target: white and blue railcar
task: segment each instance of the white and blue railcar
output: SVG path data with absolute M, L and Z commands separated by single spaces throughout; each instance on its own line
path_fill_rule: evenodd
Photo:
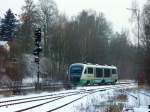
M 69 68 L 69 80 L 74 84 L 84 85 L 91 84 L 91 85 L 94 84 L 115 84 L 117 82 L 118 78 L 118 74 L 117 67 L 115 66 L 102 65 L 94 64 L 96 65 L 88 63 L 87 64 L 81 63 L 73 63 L 75 64 L 71 64 Z

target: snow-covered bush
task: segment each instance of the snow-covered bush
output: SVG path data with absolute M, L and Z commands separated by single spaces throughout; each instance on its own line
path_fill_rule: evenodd
M 38 66 L 35 62 L 35 57 L 32 55 L 28 54 L 24 54 L 22 60 L 23 74 L 24 74 L 23 83 L 34 83 L 38 80 L 37 79 Z M 41 81 L 48 78 L 48 71 L 49 69 L 48 66 L 49 68 L 48 63 L 48 59 L 47 59 L 43 57 L 41 58 L 40 59 L 40 81 Z

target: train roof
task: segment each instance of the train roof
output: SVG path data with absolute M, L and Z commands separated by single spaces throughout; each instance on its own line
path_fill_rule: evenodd
M 117 69 L 117 67 L 113 65 L 109 66 L 110 65 L 101 65 L 97 64 L 85 63 L 74 63 L 69 66 L 77 65 L 80 65 L 90 67 L 94 67 L 107 68 Z

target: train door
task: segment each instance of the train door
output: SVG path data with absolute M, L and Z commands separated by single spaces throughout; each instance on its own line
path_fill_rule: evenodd
M 104 81 L 103 79 L 104 82 L 102 83 L 111 83 L 112 82 L 111 75 L 111 69 L 107 68 L 104 68 Z
M 111 76 L 114 84 L 116 81 L 117 83 L 118 77 L 117 69 L 111 69 Z
M 93 83 L 94 75 L 94 68 L 92 67 L 86 67 L 84 73 L 82 77 L 82 80 L 88 84 L 91 83 Z
M 95 83 L 99 84 L 102 83 L 103 77 L 103 69 L 101 68 L 95 68 Z

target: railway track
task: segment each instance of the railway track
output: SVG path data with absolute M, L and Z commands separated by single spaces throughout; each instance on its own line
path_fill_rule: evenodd
M 126 107 L 124 111 L 127 112 L 125 111 L 130 111 L 137 112 L 135 111 L 141 112 L 145 112 L 143 111 L 148 112 L 150 112 L 150 102 L 149 101 L 150 97 L 150 93 L 148 93 L 144 91 L 143 92 L 139 89 L 137 90 L 135 91 L 137 92 L 131 93 L 133 92 L 129 92 L 125 90 L 124 91 L 125 93 L 135 99 L 136 100 L 134 100 L 133 99 L 132 104 L 130 104 L 130 105 Z M 142 97 L 144 96 L 145 97 L 146 95 L 146 99 L 145 99 Z M 144 102 L 143 100 L 144 99 Z M 134 101 L 134 103 L 133 102 Z
M 139 94 L 141 94 L 145 96 L 150 98 L 150 94 L 148 93 L 143 92 L 139 91 L 137 91 L 137 93 L 138 95 L 134 95 L 124 90 L 127 94 L 135 98 L 136 99 L 138 99 L 140 97 Z
M 17 99 L 12 99 L 12 100 L 4 100 L 4 101 L 0 101 L 0 107 L 2 107 L 2 106 L 7 106 L 7 105 L 1 105 L 5 103 L 10 103 L 11 102 L 12 103 L 12 102 L 19 102 L 20 101 L 20 103 L 26 103 L 26 102 L 30 102 L 30 100 L 32 101 L 33 100 L 37 98 L 45 98 L 45 97 L 56 96 L 56 95 L 61 95 L 61 94 L 63 95 L 63 94 L 65 94 L 65 93 L 57 93 L 55 94 L 54 92 L 53 94 L 48 94 L 48 95 L 40 95 L 41 96 L 27 97 L 27 98 L 17 98 Z M 120 84 L 129 84 L 129 83 L 120 83 Z M 74 91 L 73 92 L 67 92 L 67 93 L 74 93 Z M 86 86 L 86 87 L 90 87 L 90 86 Z M 12 105 L 12 104 L 8 104 L 8 105 Z M 18 103 L 16 103 L 17 105 Z M 78 86 L 81 87 L 81 86 Z M 100 86 L 103 87 L 103 86 Z M 118 84 L 117 85 L 118 85 Z M 83 87 L 82 87 L 83 88 Z M 83 89 L 82 89 L 83 90 Z M 14 103 L 15 104 L 15 103 Z
M 41 106 L 48 103 L 53 102 L 60 99 L 67 97 L 76 95 L 80 94 L 84 94 L 95 91 L 92 89 L 90 90 L 83 90 L 72 92 L 66 93 L 62 93 L 60 96 L 60 94 L 56 96 L 55 95 L 52 97 L 45 98 L 39 99 L 34 99 L 34 100 L 31 98 L 29 98 L 33 100 L 19 102 L 15 102 L 17 101 L 16 99 L 14 103 L 14 101 L 10 101 L 12 102 L 8 104 L 4 104 L 0 106 L 3 107 L 6 106 L 4 107 L 19 105 L 19 104 L 23 104 L 31 102 L 32 104 L 32 102 L 44 100 L 44 102 L 42 103 L 37 104 L 33 106 L 30 106 L 30 107 L 15 111 L 15 112 L 19 112 L 31 109 Z M 22 100 L 24 99 L 19 99 L 19 101 Z M 104 89 L 100 91 L 106 90 Z M 43 95 L 42 97 L 44 97 Z
M 93 94 L 99 91 L 94 91 L 96 92 L 92 92 L 87 95 L 82 96 L 78 98 L 66 103 L 55 108 L 51 109 L 45 112 L 51 112 L 59 109 L 63 107 L 72 103 L 85 97 L 91 94 Z M 117 86 L 115 87 L 109 87 L 105 90 L 116 89 L 121 89 L 122 87 L 121 86 Z M 125 85 L 123 85 L 124 88 Z M 126 88 L 127 87 L 125 87 L 125 88 Z
M 0 101 L 0 105 L 2 103 L 8 102 L 19 101 L 24 100 L 37 98 L 41 97 L 52 96 L 59 94 L 65 94 L 63 93 L 52 93 L 54 94 L 43 95 L 30 97 L 24 98 L 20 98 L 9 100 Z M 71 93 L 73 92 L 69 92 L 67 93 Z
M 81 97 L 77 98 L 78 99 L 73 100 L 70 102 L 66 104 L 64 104 L 58 107 L 48 111 L 53 111 L 63 107 L 69 104 L 82 98 L 88 95 L 89 94 L 94 93 L 100 91 L 105 91 L 105 89 L 101 90 L 94 90 L 96 91 L 92 90 L 84 91 L 85 92 L 71 94 L 62 96 L 50 101 L 45 102 L 38 105 L 32 106 L 28 108 L 22 109 L 14 112 L 20 112 L 32 109 L 46 104 L 51 103 L 55 101 L 57 101 L 63 99 L 67 97 L 73 96 L 73 97 L 78 95 L 81 94 Z
M 19 107 L 20 105 L 24 105 L 24 107 L 21 109 L 19 108 L 15 110 L 12 111 L 16 112 L 20 112 L 34 109 L 38 107 L 40 107 L 47 104 L 51 105 L 50 104 L 59 100 L 62 100 L 66 98 L 66 97 L 79 96 L 75 98 L 72 98 L 70 101 L 58 106 L 57 107 L 57 108 L 50 109 L 48 112 L 50 112 L 58 109 L 70 104 L 71 103 L 72 103 L 83 98 L 84 97 L 89 96 L 87 95 L 92 94 L 96 92 L 103 91 L 111 89 L 120 89 L 124 87 L 125 87 L 126 84 L 121 84 L 123 85 L 114 85 L 113 87 L 110 85 L 109 85 L 106 87 L 100 86 L 99 88 L 93 89 L 83 89 L 72 91 L 67 92 L 63 93 L 51 94 L 47 95 L 43 95 L 34 97 L 30 97 L 26 98 L 18 99 L 3 101 L 0 102 L 0 109 L 3 108 L 4 110 L 7 109 L 8 106 L 11 106 L 13 108 L 14 106 L 18 106 Z M 30 105 L 26 107 L 25 106 L 25 104 L 32 104 L 34 102 L 38 102 L 33 104 L 35 105 Z
M 8 87 L 5 85 L 1 85 L 0 90 L 1 91 L 10 91 L 15 89 L 26 90 L 31 89 L 35 89 L 35 84 L 31 84 L 25 85 L 19 84 L 21 85 L 12 86 L 12 85 L 9 87 Z M 44 88 L 46 88 L 53 87 L 51 88 L 56 87 L 54 88 L 58 87 L 67 86 L 73 87 L 77 87 L 73 85 L 69 82 L 67 83 L 66 83 L 54 84 L 56 83 L 52 84 L 54 83 L 50 84 L 52 83 L 46 84 L 42 84 L 40 85 Z M 120 82 L 116 83 L 116 85 L 119 84 L 127 84 L 130 82 Z M 92 85 L 86 85 L 89 86 L 94 86 Z M 97 86 L 99 86 L 98 84 Z
M 144 95 L 150 98 L 150 94 L 149 93 L 139 92 L 139 93 Z
M 60 97 L 65 94 L 70 94 L 74 93 L 72 94 L 81 92 L 83 91 L 75 91 L 73 92 L 61 93 L 53 94 L 43 95 L 34 97 L 22 98 L 11 100 L 0 101 L 0 107 L 14 105 L 23 103 L 27 103 L 30 102 L 43 100 L 51 98 L 49 99 L 54 98 Z
M 142 92 L 138 90 L 135 96 L 134 94 L 133 94 L 125 90 L 121 90 L 123 91 L 128 95 L 136 99 L 137 101 L 139 99 L 140 95 L 141 94 L 145 96 L 150 98 L 150 94 L 145 92 Z

